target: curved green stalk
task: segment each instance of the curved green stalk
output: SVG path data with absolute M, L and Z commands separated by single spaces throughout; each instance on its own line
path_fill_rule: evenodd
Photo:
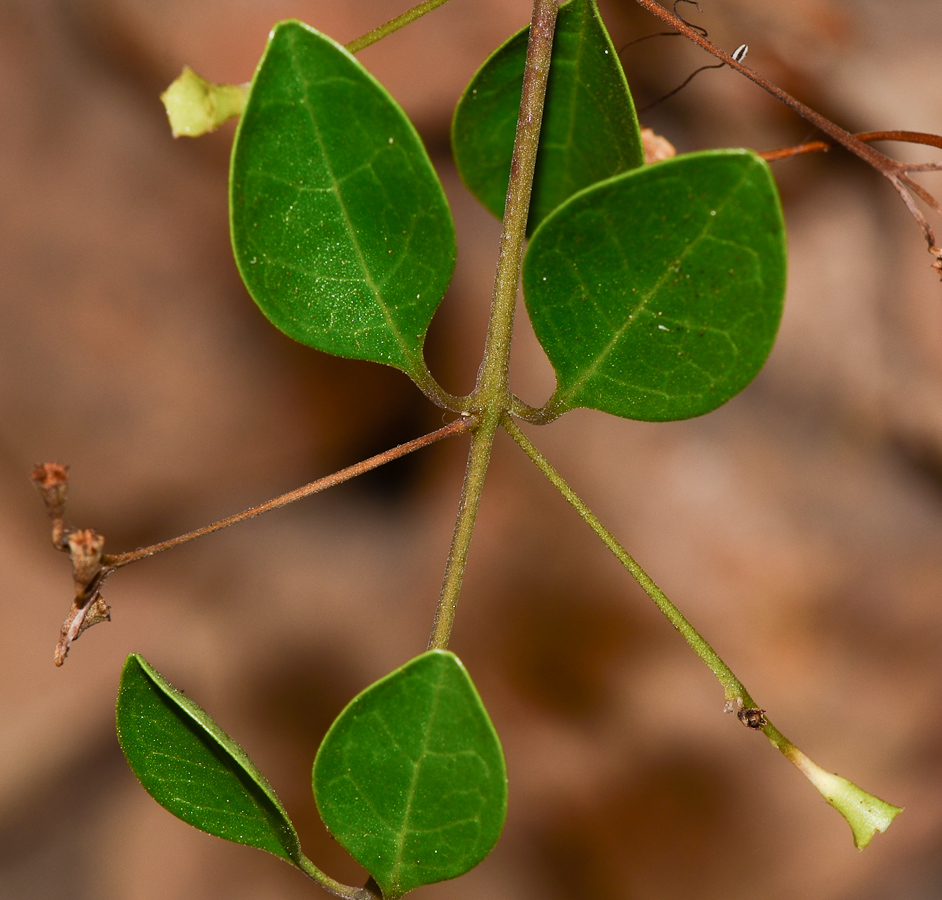
M 314 865 L 312 861 L 302 854 L 296 864 L 306 875 L 314 881 L 328 893 L 343 900 L 381 900 L 378 896 L 366 888 L 358 888 L 342 884 L 331 878 Z
M 624 566 L 701 659 L 710 669 L 723 687 L 728 711 L 737 710 L 741 721 L 748 727 L 762 731 L 773 745 L 808 778 L 825 799 L 841 813 L 851 826 L 857 849 L 864 849 L 876 832 L 883 832 L 902 809 L 867 793 L 845 778 L 823 770 L 786 738 L 767 718 L 744 686 L 715 651 L 634 559 L 618 542 L 508 415 L 504 415 L 500 423 L 532 461 L 556 488 Z
M 448 645 L 493 441 L 501 417 L 514 401 L 508 387 L 509 359 L 514 316 L 547 81 L 549 73 L 557 10 L 557 0 L 534 0 L 525 71 L 500 244 L 499 255 L 484 354 L 474 391 L 469 398 L 468 410 L 480 422 L 473 435 L 456 522 L 429 645 L 430 649 L 445 649 Z

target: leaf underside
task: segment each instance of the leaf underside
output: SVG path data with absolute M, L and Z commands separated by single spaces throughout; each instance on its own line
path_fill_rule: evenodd
M 426 369 L 421 354 L 425 333 L 451 279 L 456 255 L 454 227 L 443 190 L 415 128 L 385 89 L 340 44 L 291 19 L 276 25 L 255 76 L 235 139 L 230 176 L 230 215 L 233 247 L 238 268 L 253 299 L 273 324 L 296 340 L 331 354 L 389 364 L 418 379 Z
M 523 290 L 532 325 L 557 374 L 557 391 L 543 409 L 553 416 L 575 407 L 589 407 L 632 419 L 663 421 L 693 417 L 715 409 L 744 388 L 758 373 L 770 352 L 781 319 L 786 277 L 785 231 L 777 191 L 767 165 L 752 152 L 735 150 L 694 153 L 658 163 L 605 181 L 579 193 L 547 219 L 532 238 L 523 263 Z
M 133 773 L 152 797 L 174 815 L 197 828 L 230 841 L 257 847 L 297 865 L 301 857 L 297 835 L 273 789 L 243 751 L 200 706 L 173 687 L 138 654 L 130 654 L 122 670 L 117 706 L 117 730 L 119 742 Z
M 593 0 L 572 0 L 559 8 L 528 225 L 528 234 L 570 196 L 589 185 L 642 165 L 645 160 L 635 108 L 616 53 Z M 452 124 L 452 143 L 455 160 L 463 181 L 484 206 L 497 217 L 502 217 L 507 191 L 529 32 L 529 28 L 517 33 L 489 57 L 466 88 L 458 104 Z
M 388 900 L 419 886 L 453 878 L 471 869 L 489 853 L 502 831 L 506 810 L 506 770 L 499 740 L 465 668 L 452 653 L 430 650 L 368 688 L 350 703 L 330 728 L 317 754 L 313 772 L 313 787 L 318 809 L 331 834 L 370 872 Z

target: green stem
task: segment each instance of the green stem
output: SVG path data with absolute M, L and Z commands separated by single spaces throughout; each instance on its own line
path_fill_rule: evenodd
M 357 39 L 348 43 L 344 46 L 351 54 L 355 54 L 366 47 L 391 34 L 446 3 L 449 0 L 425 0 L 406 12 L 392 19 Z
M 378 896 L 368 889 L 349 886 L 336 881 L 328 876 L 313 864 L 314 863 L 301 853 L 300 859 L 296 861 L 296 865 L 310 878 L 331 895 L 348 900 L 381 900 Z
M 726 702 L 747 708 L 756 706 L 754 700 L 743 685 L 715 651 L 635 560 L 621 545 L 525 435 L 511 418 L 505 415 L 501 423 L 516 442 L 629 572 L 661 611 L 718 679 L 724 690 Z
M 509 354 L 528 215 L 558 6 L 556 0 L 534 0 L 519 112 L 485 349 L 475 388 L 469 399 L 468 409 L 480 422 L 473 434 L 455 526 L 429 645 L 430 649 L 444 649 L 448 646 L 494 437 L 502 415 L 514 403 L 508 385 Z
M 477 515 L 494 437 L 499 420 L 499 415 L 488 415 L 473 433 L 451 546 L 447 560 L 439 599 L 433 623 L 428 649 L 446 649 L 449 642 Z
M 868 793 L 846 779 L 822 769 L 786 738 L 765 716 L 765 710 L 758 709 L 750 694 L 713 649 L 631 556 L 617 541 L 520 429 L 510 416 L 505 414 L 500 423 L 522 449 L 625 567 L 718 679 L 724 690 L 728 710 L 741 711 L 740 720 L 749 727 L 762 731 L 773 746 L 798 768 L 830 804 L 836 808 L 850 825 L 856 847 L 863 850 L 877 832 L 884 832 L 902 809 Z
M 498 263 L 483 361 L 478 375 L 476 393 L 482 402 L 497 401 L 507 410 L 511 402 L 508 386 L 510 345 L 536 159 L 538 149 L 546 86 L 550 67 L 557 9 L 556 0 L 534 0 L 520 105 L 503 220 Z

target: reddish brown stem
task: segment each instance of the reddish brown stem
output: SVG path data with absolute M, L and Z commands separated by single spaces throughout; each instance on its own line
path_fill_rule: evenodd
M 110 572 L 131 563 L 278 508 L 325 490 L 438 441 L 471 430 L 477 422 L 473 417 L 465 416 L 435 431 L 398 446 L 254 507 L 214 523 L 169 540 L 117 555 L 104 555 L 101 562 Z
M 935 268 L 942 273 L 942 251 L 937 247 L 932 229 L 916 204 L 911 192 L 915 193 L 936 211 L 942 213 L 942 206 L 926 191 L 908 177 L 908 172 L 917 170 L 882 154 L 857 136 L 847 131 L 792 96 L 715 45 L 688 23 L 653 0 L 635 0 L 638 4 L 718 59 L 753 82 L 804 118 L 833 140 L 880 172 L 893 186 L 923 231 L 932 254 L 936 257 Z M 896 132 L 896 134 L 911 134 L 906 132 Z
M 923 144 L 942 148 L 942 136 L 928 133 L 905 131 L 876 131 L 856 133 L 855 138 L 868 143 L 881 140 Z M 758 154 L 768 162 L 776 161 L 810 152 L 827 152 L 833 145 L 825 141 L 819 140 L 763 152 Z M 921 164 L 908 164 L 904 166 L 907 172 L 922 171 L 942 171 L 942 162 Z

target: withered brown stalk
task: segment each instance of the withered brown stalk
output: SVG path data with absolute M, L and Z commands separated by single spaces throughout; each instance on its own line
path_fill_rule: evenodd
M 932 229 L 916 202 L 914 194 L 922 200 L 935 212 L 942 215 L 942 204 L 923 187 L 908 176 L 910 172 L 942 170 L 942 163 L 911 165 L 890 158 L 869 145 L 864 139 L 847 131 L 817 112 L 715 45 L 699 30 L 674 13 L 653 0 L 635 0 L 638 4 L 721 61 L 750 80 L 811 123 L 836 143 L 842 146 L 878 171 L 890 182 L 923 232 L 931 254 L 936 258 L 932 266 L 942 275 L 942 250 L 938 246 Z M 917 142 L 942 146 L 941 142 L 922 140 Z

